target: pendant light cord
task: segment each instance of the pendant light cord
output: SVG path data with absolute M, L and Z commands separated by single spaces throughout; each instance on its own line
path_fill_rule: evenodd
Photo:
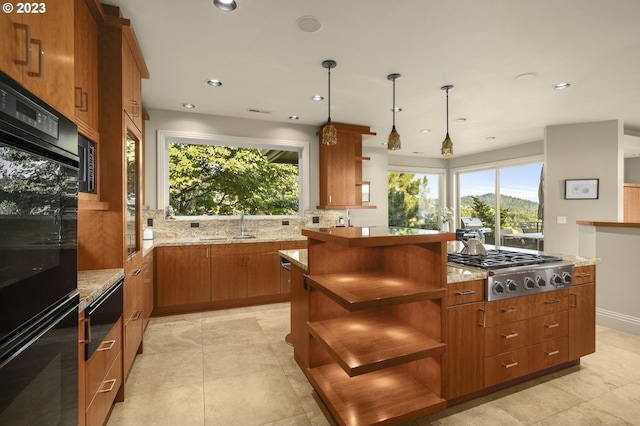
M 331 70 L 331 66 L 329 66 L 328 69 L 328 123 L 331 123 L 330 111 L 331 99 L 331 82 L 330 76 Z
M 448 93 L 449 89 L 447 89 L 446 92 L 446 113 L 447 127 L 447 131 L 446 132 L 448 136 L 449 116 L 448 97 Z
M 395 83 L 396 79 L 394 77 L 393 82 L 393 103 L 392 101 L 393 107 L 392 106 L 393 116 L 393 121 L 392 126 L 394 130 L 395 128 L 395 116 L 396 112 L 395 103 Z

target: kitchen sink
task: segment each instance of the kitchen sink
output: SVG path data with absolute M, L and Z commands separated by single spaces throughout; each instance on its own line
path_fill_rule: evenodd
M 253 235 L 249 234 L 245 234 L 241 235 L 237 235 L 232 237 L 234 239 L 252 239 L 257 238 Z

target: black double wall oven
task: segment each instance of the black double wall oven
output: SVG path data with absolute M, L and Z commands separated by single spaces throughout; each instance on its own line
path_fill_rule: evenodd
M 78 322 L 77 267 L 78 148 L 77 128 L 72 122 L 27 91 L 5 74 L 0 71 L 0 425 L 75 425 L 78 421 Z

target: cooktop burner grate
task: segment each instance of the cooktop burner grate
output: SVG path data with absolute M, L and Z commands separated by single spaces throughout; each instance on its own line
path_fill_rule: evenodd
M 562 261 L 561 257 L 516 252 L 499 250 L 488 250 L 486 255 L 469 255 L 458 253 L 448 253 L 448 261 L 451 262 L 477 268 L 488 270 L 507 268 L 518 266 L 523 266 Z

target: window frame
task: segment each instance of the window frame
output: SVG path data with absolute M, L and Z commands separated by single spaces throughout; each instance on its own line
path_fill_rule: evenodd
M 169 143 L 178 143 L 220 146 L 230 146 L 246 148 L 269 149 L 288 149 L 299 152 L 299 175 L 298 180 L 299 200 L 298 215 L 251 215 L 257 218 L 298 218 L 304 216 L 304 212 L 309 209 L 310 201 L 310 141 L 277 139 L 269 139 L 223 135 L 164 130 L 157 130 L 156 146 L 157 190 L 157 205 L 159 209 L 165 209 L 169 204 Z M 194 217 L 221 218 L 227 218 L 232 216 L 179 216 L 186 218 Z
M 443 168 L 426 167 L 416 166 L 411 166 L 389 165 L 387 168 L 387 196 L 388 194 L 388 174 L 394 172 L 439 175 L 440 177 L 438 187 L 439 195 L 438 199 L 441 206 L 447 206 L 447 184 L 448 176 L 447 169 Z M 389 219 L 387 211 L 387 224 Z

